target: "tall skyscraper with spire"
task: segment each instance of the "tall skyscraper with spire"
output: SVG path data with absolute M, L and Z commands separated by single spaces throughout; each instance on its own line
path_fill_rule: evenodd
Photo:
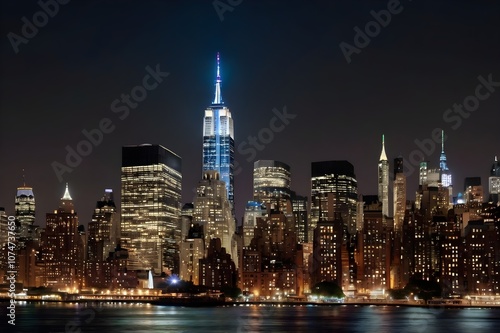
M 206 108 L 203 123 L 203 169 L 202 176 L 206 170 L 216 170 L 220 175 L 220 180 L 225 181 L 228 199 L 234 210 L 234 130 L 233 121 L 230 110 L 225 106 L 221 96 L 220 56 L 217 52 L 217 72 L 215 88 L 215 96 L 211 105 Z
M 378 193 L 379 201 L 382 202 L 382 213 L 384 217 L 389 215 L 389 163 L 386 155 L 385 148 L 385 138 L 382 134 L 382 149 L 378 165 Z
M 447 187 L 448 187 L 452 186 L 452 176 L 450 172 L 449 171 L 447 164 L 447 160 L 446 155 L 444 151 L 444 130 L 442 130 L 442 148 L 440 158 L 440 179 L 442 186 Z
M 74 209 L 73 201 L 68 188 L 68 184 L 66 184 L 65 192 L 60 202 L 59 208 L 52 213 L 46 213 L 46 226 L 45 230 L 42 234 L 41 247 L 41 251 L 43 263 L 42 284 L 47 287 L 51 287 L 75 292 L 83 286 L 84 272 L 84 261 L 85 257 L 84 248 L 84 235 L 82 235 L 83 230 L 79 228 L 79 222 L 77 214 Z

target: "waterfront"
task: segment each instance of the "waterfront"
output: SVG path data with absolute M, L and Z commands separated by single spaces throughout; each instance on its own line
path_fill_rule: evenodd
M 2 322 L 0 326 L 2 332 L 175 332 L 359 332 L 405 332 L 425 333 L 449 331 L 454 332 L 471 332 L 475 330 L 486 332 L 496 332 L 500 326 L 500 309 L 469 308 L 457 309 L 384 306 L 358 306 L 352 305 L 318 306 L 240 306 L 201 308 L 191 308 L 167 306 L 155 306 L 143 303 L 21 303 L 16 306 L 16 327 L 7 326 L 4 303 L 2 303 Z

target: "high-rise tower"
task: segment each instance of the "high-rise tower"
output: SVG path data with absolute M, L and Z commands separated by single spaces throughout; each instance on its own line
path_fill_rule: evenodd
M 403 171 L 403 157 L 398 157 L 394 159 L 394 173 L 393 196 L 394 222 L 394 229 L 398 231 L 402 228 L 403 223 L 405 214 L 406 202 L 406 177 Z
M 15 200 L 15 214 L 16 218 L 19 223 L 18 233 L 19 241 L 19 247 L 23 248 L 26 242 L 33 239 L 33 232 L 35 217 L 35 199 L 32 187 L 26 186 L 23 175 L 23 185 L 17 188 L 17 192 Z
M 203 126 L 203 169 L 202 176 L 206 170 L 216 170 L 220 175 L 220 180 L 225 182 L 228 199 L 234 210 L 234 132 L 233 121 L 230 110 L 225 106 L 221 96 L 220 56 L 217 52 L 217 72 L 215 88 L 215 96 L 212 103 L 205 111 Z
M 70 289 L 74 292 L 82 287 L 84 276 L 84 238 L 81 234 L 82 230 L 79 228 L 78 217 L 74 209 L 73 201 L 69 193 L 68 185 L 66 183 L 66 188 L 58 209 L 51 213 L 46 213 L 46 228 L 42 235 L 42 240 L 41 253 L 44 266 L 43 279 L 43 285 L 47 287 L 52 287 L 62 289 Z
M 489 184 L 489 192 L 490 196 L 489 201 L 490 201 L 497 204 L 500 202 L 500 164 L 498 160 L 497 156 L 495 156 L 493 164 L 490 171 Z
M 384 135 L 382 135 L 382 149 L 378 165 L 378 195 L 379 199 L 382 204 L 382 211 L 383 217 L 389 216 L 389 163 L 386 155 L 385 148 Z
M 254 161 L 253 180 L 253 185 L 254 201 L 264 203 L 268 209 L 271 208 L 287 213 L 291 213 L 290 201 L 291 195 L 290 187 L 291 177 L 290 166 L 280 161 L 268 160 L 260 160 L 255 162 Z
M 357 182 L 353 165 L 347 161 L 333 161 L 313 162 L 311 165 L 311 222 L 309 226 L 308 234 L 309 242 L 313 241 L 314 230 L 318 222 L 323 220 L 332 221 L 336 217 L 335 213 L 340 213 L 344 224 L 346 225 L 350 234 L 354 235 L 356 231 L 356 220 L 357 200 L 358 196 L 357 191 Z
M 218 171 L 210 170 L 205 172 L 202 180 L 198 183 L 197 190 L 197 194 L 194 200 L 193 222 L 203 226 L 203 230 L 205 235 L 205 246 L 207 250 L 210 245 L 210 238 L 220 238 L 222 247 L 226 248 L 226 252 L 230 254 L 233 260 L 237 261 L 237 252 L 235 237 L 235 224 L 232 215 L 230 205 L 227 198 L 225 183 L 221 181 Z
M 160 145 L 143 144 L 135 146 L 126 146 L 122 148 L 121 189 L 121 246 L 129 250 L 130 258 L 130 269 L 154 269 L 156 274 L 163 272 L 170 274 L 178 271 L 178 243 L 181 239 L 180 225 L 181 215 L 181 158 L 176 154 Z
M 442 132 L 442 148 L 440 158 L 440 179 L 442 186 L 447 187 L 451 187 L 452 185 L 452 176 L 450 172 L 449 171 L 447 164 L 447 160 L 446 155 L 444 151 L 444 129 Z

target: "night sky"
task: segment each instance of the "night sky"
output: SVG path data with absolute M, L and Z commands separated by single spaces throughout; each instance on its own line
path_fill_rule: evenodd
M 447 136 L 445 147 L 456 193 L 462 190 L 465 176 L 481 176 L 486 190 L 488 173 L 495 155 L 500 155 L 500 83 L 479 90 L 484 99 L 464 116 L 446 110 L 466 100 L 473 104 L 480 77 L 500 82 L 500 3 L 496 1 L 403 1 L 394 8 L 390 1 L 218 1 L 220 16 L 211 1 L 72 1 L 63 5 L 33 36 L 17 43 L 17 54 L 11 42 L 13 34 L 22 39 L 23 17 L 33 23 L 33 15 L 44 24 L 37 1 L 3 1 L 1 5 L 0 142 L 0 205 L 13 214 L 16 188 L 22 184 L 22 168 L 26 169 L 26 183 L 35 190 L 38 225 L 45 226 L 45 214 L 57 208 L 67 181 L 81 222 L 87 225 L 96 202 L 106 188 L 112 188 L 119 203 L 121 152 L 122 145 L 149 143 L 161 144 L 180 155 L 183 161 L 183 203 L 192 201 L 195 187 L 201 176 L 202 122 L 205 108 L 213 101 L 216 52 L 221 53 L 222 97 L 232 113 L 235 125 L 236 159 L 241 170 L 235 177 L 236 218 L 241 219 L 245 202 L 251 199 L 253 160 L 274 159 L 290 164 L 292 171 L 292 188 L 302 195 L 310 196 L 310 165 L 312 161 L 348 159 L 354 166 L 361 194 L 377 194 L 377 164 L 381 149 L 381 135 L 385 133 L 387 157 L 391 161 L 400 154 L 407 159 L 418 147 L 414 140 L 429 140 L 434 128 L 443 128 Z M 112 129 L 78 165 L 58 179 L 52 165 L 54 161 L 65 164 L 66 146 L 74 148 L 86 137 L 81 132 L 94 130 L 106 117 Z M 127 114 L 113 111 L 110 104 L 143 83 L 148 67 L 170 73 Z M 270 139 L 256 155 L 255 159 L 240 145 L 269 128 L 275 109 L 281 113 L 285 107 L 293 119 Z M 375 17 L 370 13 L 389 9 L 394 11 L 385 27 L 370 32 L 369 41 L 357 40 L 359 46 L 347 61 L 339 44 L 355 46 L 355 26 L 362 30 Z M 409 199 L 413 199 L 417 184 L 417 174 L 407 167 Z M 434 168 L 438 165 L 440 148 L 424 156 Z

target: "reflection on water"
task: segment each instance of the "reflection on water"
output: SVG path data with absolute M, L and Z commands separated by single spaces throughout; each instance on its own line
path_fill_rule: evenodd
M 267 306 L 241 306 L 218 308 L 189 308 L 165 306 L 154 306 L 147 304 L 117 304 L 113 303 L 73 304 L 48 303 L 40 304 L 19 304 L 16 308 L 16 326 L 14 331 L 6 321 L 4 302 L 1 307 L 2 320 L 0 324 L 1 332 L 6 332 L 3 327 L 8 327 L 10 332 L 103 332 L 107 333 L 122 332 L 306 332 L 411 332 L 419 333 L 447 332 L 496 332 L 500 326 L 500 309 L 456 309 L 379 306 L 358 306 L 344 305 L 327 307 L 307 306 L 294 307 L 288 306 L 277 307 Z

